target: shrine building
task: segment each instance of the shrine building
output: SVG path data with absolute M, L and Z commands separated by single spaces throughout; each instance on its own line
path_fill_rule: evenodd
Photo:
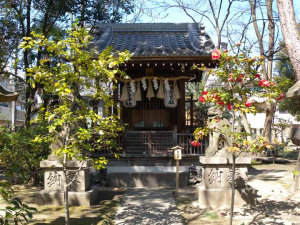
M 94 41 L 91 47 L 102 51 L 110 45 L 117 51 L 128 50 L 132 55 L 131 59 L 119 68 L 126 72 L 130 79 L 119 79 L 118 88 L 112 92 L 115 106 L 111 113 L 117 113 L 116 107 L 121 107 L 120 118 L 127 125 L 125 133 L 120 134 L 118 143 L 122 150 L 120 160 L 116 160 L 109 150 L 104 149 L 97 152 L 97 156 L 104 156 L 110 159 L 108 167 L 113 166 L 174 166 L 172 147 L 179 145 L 183 148 L 182 154 L 183 156 L 182 165 L 188 166 L 192 164 L 199 164 L 199 155 L 203 155 L 207 145 L 207 140 L 203 140 L 199 146 L 195 147 L 190 144 L 193 139 L 193 132 L 196 127 L 203 125 L 203 121 L 200 121 L 194 109 L 195 104 L 198 100 L 198 96 L 193 96 L 189 91 L 189 87 L 200 88 L 199 84 L 202 78 L 202 71 L 193 69 L 193 66 L 203 64 L 207 67 L 216 67 L 215 63 L 211 58 L 211 52 L 215 47 L 210 37 L 206 32 L 204 25 L 197 23 L 139 23 L 135 24 L 99 24 L 94 33 Z

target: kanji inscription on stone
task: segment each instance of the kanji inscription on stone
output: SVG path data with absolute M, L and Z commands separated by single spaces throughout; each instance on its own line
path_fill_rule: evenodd
M 49 176 L 47 178 L 47 183 L 48 187 L 57 186 L 59 186 L 60 188 L 61 184 L 61 174 L 57 173 L 59 172 L 54 171 L 53 172 L 49 172 Z
M 77 178 L 77 177 L 75 178 L 77 171 L 68 171 L 67 176 L 67 181 L 68 185 L 72 180 L 73 182 L 71 183 L 80 183 L 82 182 L 78 179 Z M 78 174 L 76 175 L 78 176 Z
M 210 184 L 214 183 L 218 183 L 216 182 L 221 183 L 222 181 L 223 173 L 224 172 L 218 169 L 214 168 L 210 170 L 210 172 L 208 176 L 208 180 Z
M 240 172 L 239 168 L 236 168 L 235 171 L 235 176 L 234 180 L 236 181 L 238 179 L 243 179 Z M 232 169 L 229 169 L 228 179 L 227 177 L 228 182 L 231 182 L 232 180 L 232 176 L 233 174 Z

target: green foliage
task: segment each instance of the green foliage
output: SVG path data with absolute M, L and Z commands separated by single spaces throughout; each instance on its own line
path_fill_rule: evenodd
M 49 140 L 55 141 L 62 137 L 64 145 L 61 145 L 52 152 L 60 156 L 66 154 L 70 158 L 80 155 L 78 159 L 83 160 L 89 157 L 92 151 L 106 147 L 111 150 L 118 149 L 116 141 L 119 132 L 123 131 L 124 127 L 121 123 L 119 118 L 116 114 L 111 114 L 110 110 L 114 105 L 111 94 L 112 90 L 116 88 L 117 81 L 116 76 L 125 76 L 125 73 L 119 69 L 119 65 L 128 60 L 131 55 L 127 52 L 112 52 L 112 48 L 108 48 L 100 53 L 88 47 L 92 38 L 84 28 L 74 27 L 72 31 L 68 31 L 68 37 L 64 40 L 55 41 L 47 39 L 43 35 L 39 35 L 32 33 L 33 38 L 25 38 L 21 44 L 21 48 L 26 49 L 36 50 L 41 47 L 47 50 L 49 57 L 41 60 L 40 65 L 27 70 L 27 74 L 32 78 L 28 81 L 33 88 L 38 83 L 43 86 L 45 94 L 56 98 L 59 104 L 49 105 L 39 113 L 36 121 L 48 121 Z M 107 116 L 99 115 L 97 110 L 91 108 L 89 102 L 97 104 L 101 101 L 105 102 L 104 103 Z M 101 168 L 107 163 L 104 158 L 94 159 L 94 167 Z M 87 91 L 89 94 L 83 98 L 81 95 L 82 91 Z M 40 137 L 36 137 L 35 141 L 39 141 Z
M 216 212 L 206 212 L 203 214 L 211 219 L 218 219 L 219 217 L 218 213 Z
M 42 176 L 40 169 L 40 161 L 46 158 L 49 153 L 49 148 L 50 140 L 45 136 L 47 133 L 47 127 L 43 124 L 37 124 L 27 129 L 21 128 L 15 132 L 11 132 L 9 128 L 6 128 L 0 125 L 0 150 L 1 164 L 5 167 L 7 172 L 7 176 L 11 178 L 13 182 L 24 183 L 30 182 L 35 184 L 41 181 Z M 40 137 L 39 141 L 31 141 L 38 137 Z
M 278 59 L 275 68 L 276 73 L 277 72 L 278 76 L 274 77 L 278 86 L 282 91 L 284 93 L 286 93 L 290 87 L 292 87 L 295 83 L 295 77 L 293 69 L 286 49 L 284 45 L 282 43 L 282 50 L 275 55 Z M 295 116 L 297 121 L 300 121 L 300 99 L 296 99 L 288 98 L 283 101 L 279 102 L 278 106 L 279 110 L 288 111 L 291 115 Z
M 73 14 L 80 22 L 83 21 L 87 24 L 93 26 L 95 22 L 108 23 L 117 23 L 121 22 L 122 18 L 127 14 L 127 15 L 133 12 L 134 7 L 134 3 L 132 1 L 116 0 L 113 1 L 109 0 L 88 0 L 90 1 L 72 0 L 70 6 L 71 10 Z
M 22 202 L 21 200 L 17 198 L 15 198 L 6 201 L 12 206 L 8 206 L 3 210 L 2 211 L 4 212 L 4 216 L 0 216 L 0 225 L 7 225 L 12 224 L 9 222 L 13 221 L 15 225 L 16 224 L 23 224 L 24 222 L 28 223 L 30 218 L 31 220 L 33 217 L 33 211 L 37 212 L 37 209 L 33 207 L 31 207 L 23 203 Z
M 217 106 L 221 112 L 227 111 L 231 112 L 233 117 L 231 122 L 231 126 L 226 129 L 217 128 L 214 124 L 219 123 L 224 114 L 209 121 L 206 127 L 196 129 L 194 133 L 196 141 L 191 144 L 197 145 L 197 141 L 210 133 L 215 132 L 221 133 L 224 137 L 232 142 L 232 146 L 229 146 L 227 150 L 230 151 L 238 156 L 242 151 L 259 152 L 266 148 L 272 148 L 274 147 L 265 142 L 265 138 L 259 136 L 256 140 L 250 141 L 246 138 L 252 135 L 244 131 L 239 132 L 234 128 L 235 124 L 235 113 L 255 113 L 263 110 L 260 106 L 259 99 L 264 99 L 269 102 L 278 101 L 283 98 L 280 87 L 279 89 L 273 81 L 262 80 L 259 69 L 260 68 L 262 57 L 249 57 L 249 52 L 244 49 L 240 49 L 240 54 L 232 55 L 226 51 L 222 52 L 218 61 L 220 66 L 216 69 L 210 69 L 203 67 L 199 69 L 207 72 L 208 76 L 212 76 L 220 82 L 220 86 L 212 86 L 207 90 L 203 90 L 202 96 L 199 97 L 200 102 Z
M 0 209 L 1 214 L 0 215 L 0 225 L 9 225 L 12 220 L 15 224 L 23 224 L 24 221 L 28 222 L 29 219 L 32 219 L 33 215 L 33 211 L 37 211 L 36 208 L 31 207 L 21 202 L 21 200 L 13 197 L 13 190 L 10 183 L 6 181 L 0 181 L 0 199 L 1 197 L 10 205 L 4 208 L 6 209 Z

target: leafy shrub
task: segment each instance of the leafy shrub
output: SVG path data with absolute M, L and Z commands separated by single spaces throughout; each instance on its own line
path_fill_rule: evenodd
M 9 225 L 11 220 L 12 221 L 16 224 L 22 224 L 25 220 L 28 224 L 28 219 L 32 219 L 32 213 L 33 211 L 37 211 L 37 209 L 33 207 L 31 207 L 21 202 L 21 200 L 17 198 L 13 198 L 13 190 L 8 182 L 6 182 L 0 181 L 0 197 L 2 197 L 9 205 L 4 209 L 0 209 L 0 213 L 2 211 L 5 213 L 1 213 L 0 218 L 0 225 Z
M 26 129 L 25 128 L 21 128 L 15 132 L 11 132 L 9 128 L 6 128 L 0 125 L 0 157 L 1 163 L 6 169 L 8 177 L 11 177 L 13 182 L 22 183 L 29 183 L 36 184 L 41 181 L 42 175 L 40 171 L 40 161 L 46 158 L 50 152 L 49 145 L 50 145 L 48 137 L 41 138 L 47 131 L 46 125 L 42 124 L 37 125 L 33 125 Z M 36 136 L 39 136 L 39 141 L 34 141 Z

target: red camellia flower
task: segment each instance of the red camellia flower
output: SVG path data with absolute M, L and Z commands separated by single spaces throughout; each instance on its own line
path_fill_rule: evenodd
M 240 46 L 241 44 L 242 43 L 237 43 L 237 46 Z
M 229 51 L 226 49 L 222 52 L 227 53 Z
M 234 80 L 237 82 L 242 82 L 242 79 L 239 77 Z
M 230 104 L 227 105 L 228 110 L 232 110 L 232 105 Z
M 202 96 L 200 97 L 199 98 L 200 103 L 201 102 L 205 102 L 206 101 L 204 97 Z
M 195 141 L 192 141 L 191 144 L 195 147 L 201 146 L 200 145 L 200 143 Z
M 212 51 L 212 59 L 215 60 L 219 59 L 221 55 L 221 54 L 220 50 L 216 49 Z
M 240 74 L 240 77 L 243 78 L 246 76 L 244 74 Z
M 281 96 L 277 98 L 278 101 L 283 99 L 284 96 L 282 92 L 280 95 Z
M 248 100 L 245 104 L 246 107 L 248 107 L 252 105 L 253 101 L 254 100 Z
M 217 104 L 221 105 L 225 105 L 225 103 L 221 101 L 218 101 Z
M 203 91 L 202 93 L 203 95 L 207 95 L 209 93 L 207 91 Z
M 230 57 L 227 57 L 227 60 L 230 60 Z
M 261 78 L 261 75 L 260 74 L 256 74 L 255 77 L 256 78 Z
M 259 86 L 264 87 L 268 87 L 272 84 L 270 82 L 264 79 L 265 80 L 262 80 L 259 82 Z
M 213 99 L 220 100 L 221 98 L 215 93 L 213 93 L 213 97 L 212 95 Z

